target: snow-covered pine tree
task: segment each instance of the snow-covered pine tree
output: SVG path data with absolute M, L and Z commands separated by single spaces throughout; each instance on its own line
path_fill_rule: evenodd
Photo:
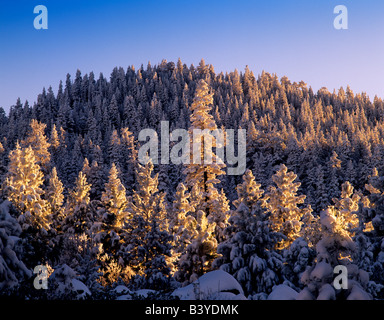
M 118 227 L 122 227 L 127 216 L 126 210 L 128 203 L 126 196 L 126 189 L 122 184 L 118 176 L 119 174 L 115 164 L 113 163 L 109 173 L 109 179 L 105 186 L 105 190 L 102 194 L 101 201 L 110 217 L 108 224 L 114 226 Z
M 225 208 L 226 198 L 223 192 L 220 197 L 220 203 L 218 203 L 219 193 L 215 186 L 221 181 L 216 177 L 226 173 L 222 170 L 225 166 L 222 160 L 214 153 L 212 148 L 223 147 L 217 139 L 211 133 L 199 135 L 193 130 L 207 130 L 211 132 L 218 129 L 214 119 L 210 113 L 213 103 L 213 93 L 209 91 L 208 85 L 204 80 L 200 80 L 197 85 L 193 102 L 190 108 L 191 112 L 190 119 L 191 124 L 189 131 L 191 139 L 190 143 L 191 149 L 190 164 L 187 165 L 183 173 L 186 174 L 185 183 L 190 188 L 197 185 L 201 193 L 200 202 L 195 204 L 196 212 L 200 210 L 204 211 L 210 222 L 217 222 L 218 233 L 215 237 L 222 238 L 221 232 L 225 227 L 228 219 L 227 212 L 222 212 L 223 208 L 217 208 L 219 204 Z M 199 154 L 194 155 L 194 147 L 200 145 Z M 211 163 L 205 163 L 208 159 L 212 159 Z
M 124 98 L 123 106 L 122 125 L 128 127 L 132 128 L 131 125 L 134 121 L 135 118 L 136 120 L 136 113 L 137 111 L 135 101 L 133 97 L 134 96 L 128 95 Z
M 111 123 L 115 128 L 118 128 L 120 125 L 121 120 L 120 119 L 119 107 L 118 104 L 115 94 L 113 94 L 107 111 L 108 111 Z
M 314 264 L 308 267 L 302 275 L 301 281 L 305 286 L 296 299 L 303 300 L 329 300 L 342 299 L 363 300 L 370 299 L 373 297 L 366 292 L 369 284 L 369 276 L 367 272 L 360 269 L 353 261 L 356 250 L 356 245 L 353 241 L 350 235 L 348 219 L 345 220 L 345 212 L 343 213 L 334 207 L 330 206 L 320 214 L 321 232 L 322 236 L 316 247 L 317 256 Z M 334 286 L 334 268 L 341 265 L 347 267 L 348 281 L 348 285 L 347 289 L 340 289 L 336 290 Z
M 7 170 L 7 165 L 6 165 L 8 161 L 8 153 L 6 150 L 5 146 L 0 141 L 0 184 L 2 184 L 5 178 L 5 177 Z M 6 139 L 4 136 L 3 141 L 6 145 Z
M 16 297 L 21 283 L 24 279 L 27 279 L 32 276 L 32 272 L 25 265 L 22 260 L 22 255 L 21 246 L 18 244 L 22 231 L 20 226 L 16 219 L 11 216 L 9 212 L 11 203 L 7 200 L 0 203 L 0 292 L 0 296 L 14 293 Z
M 7 196 L 17 210 L 19 215 L 17 219 L 21 225 L 23 230 L 26 231 L 33 229 L 40 230 L 44 235 L 50 229 L 50 211 L 47 201 L 43 199 L 44 190 L 41 187 L 44 181 L 44 177 L 31 146 L 22 149 L 18 143 L 15 150 L 11 151 L 9 156 L 10 160 L 7 177 L 4 183 L 4 189 Z
M 136 173 L 137 182 L 136 188 L 128 202 L 128 211 L 132 218 L 126 223 L 126 231 L 124 240 L 125 246 L 122 250 L 124 260 L 128 266 L 130 266 L 137 276 L 135 281 L 137 285 L 148 288 L 164 289 L 170 281 L 169 275 L 170 271 L 167 261 L 171 255 L 172 236 L 168 231 L 169 227 L 167 217 L 167 213 L 165 209 L 164 194 L 158 191 L 158 174 L 152 177 L 153 167 L 153 163 L 149 160 L 145 166 L 138 164 L 138 169 Z
M 8 199 L 13 205 L 16 210 L 17 219 L 22 228 L 22 234 L 23 242 L 26 246 L 25 263 L 29 266 L 33 266 L 45 262 L 52 247 L 48 235 L 50 228 L 51 221 L 50 208 L 48 202 L 44 198 L 44 192 L 41 187 L 44 181 L 44 176 L 38 164 L 31 146 L 21 149 L 18 143 L 15 150 L 11 151 L 9 156 L 10 160 L 7 176 L 3 188 Z
M 347 181 L 342 184 L 341 196 L 340 199 L 334 198 L 333 201 L 335 203 L 335 207 L 340 213 L 343 218 L 343 223 L 345 224 L 345 228 L 349 233 L 352 238 L 359 227 L 359 221 L 357 213 L 359 209 L 359 205 L 360 197 L 354 190 L 353 186 Z
M 200 80 L 197 86 L 192 104 L 190 108 L 191 112 L 190 120 L 191 124 L 189 131 L 190 134 L 193 138 L 193 130 L 198 129 L 203 130 L 207 129 L 212 131 L 217 129 L 217 126 L 212 115 L 210 113 L 213 103 L 213 92 L 209 92 L 209 88 L 207 84 L 204 80 Z M 192 186 L 194 181 L 198 183 L 199 187 L 203 187 L 203 183 L 214 178 L 218 175 L 222 175 L 226 173 L 222 170 L 225 166 L 222 162 L 222 159 L 218 159 L 216 154 L 211 154 L 213 163 L 206 166 L 208 167 L 200 165 L 204 163 L 204 153 L 202 152 L 200 159 L 196 159 L 201 163 L 194 163 L 193 158 L 193 152 L 191 152 L 191 163 L 185 170 L 187 177 L 186 179 L 189 186 Z M 192 139 L 191 144 L 202 144 L 201 151 L 204 151 L 204 137 L 197 137 L 196 141 Z M 203 179 L 205 175 L 213 175 L 213 178 L 209 177 Z M 212 144 L 214 148 L 216 142 L 213 136 L 213 142 Z M 212 185 L 220 181 L 211 181 Z M 190 151 L 193 151 L 192 146 Z
M 368 184 L 366 184 L 365 188 L 369 193 L 368 197 L 369 199 L 370 205 L 363 209 L 363 213 L 365 222 L 371 222 L 375 232 L 377 236 L 383 236 L 384 234 L 384 181 L 384 177 L 380 176 L 379 175 L 376 169 L 374 169 L 374 172 L 370 178 Z
M 128 202 L 125 188 L 118 177 L 119 173 L 114 163 L 109 172 L 109 177 L 108 181 L 105 185 L 105 190 L 102 194 L 101 199 L 101 207 L 98 211 L 98 219 L 93 225 L 91 230 L 93 239 L 98 247 L 98 263 L 101 267 L 100 272 L 104 273 L 99 281 L 105 285 L 116 281 L 120 278 L 124 279 L 129 277 L 131 273 L 129 269 L 125 267 L 122 259 L 118 259 L 118 254 L 120 251 L 123 240 L 121 235 L 125 232 L 124 225 L 128 218 L 128 214 L 127 210 Z
M 121 128 L 122 157 L 122 178 L 125 186 L 129 186 L 128 194 L 130 194 L 132 189 L 134 189 L 136 181 L 136 178 L 135 174 L 137 167 L 138 152 L 136 149 L 136 144 L 134 134 L 130 131 L 128 127 Z
M 52 130 L 50 140 L 51 145 L 49 150 L 51 154 L 51 167 L 56 167 L 57 173 L 60 177 L 64 185 L 68 184 L 66 172 L 67 170 L 70 171 L 70 168 L 66 168 L 67 164 L 71 162 L 70 153 L 67 147 L 66 140 L 66 134 L 65 130 L 60 126 L 57 130 L 58 140 L 56 140 L 54 131 Z M 56 128 L 55 124 L 52 128 Z M 63 192 L 66 193 L 66 190 Z
M 149 223 L 149 227 L 143 239 L 143 244 L 139 246 L 139 250 L 143 258 L 142 265 L 144 272 L 144 277 L 139 277 L 134 280 L 146 288 L 160 290 L 170 290 L 171 274 L 171 269 L 170 265 L 172 261 L 172 253 L 171 251 L 173 238 L 169 232 L 161 228 L 162 221 L 154 216 Z
M 118 177 L 119 173 L 114 163 L 113 163 L 109 173 L 109 179 L 105 186 L 105 190 L 102 194 L 101 198 L 102 210 L 101 209 L 99 220 L 93 225 L 92 230 L 95 234 L 95 240 L 103 244 L 103 250 L 112 253 L 117 253 L 116 249 L 119 245 L 120 239 L 120 234 L 124 225 L 125 221 L 128 217 L 127 207 L 128 203 L 126 196 L 126 192 L 125 188 Z
M 120 167 L 121 151 L 122 150 L 121 146 L 121 142 L 120 138 L 116 129 L 112 132 L 109 143 L 109 149 L 108 151 L 110 162 L 115 164 L 118 167 Z
M 55 151 L 60 145 L 60 140 L 58 132 L 56 128 L 56 124 L 54 124 L 51 131 L 50 142 L 50 147 L 54 149 Z
M 46 138 L 45 132 L 46 124 L 40 122 L 34 119 L 32 119 L 30 123 L 30 129 L 27 135 L 26 139 L 21 141 L 21 147 L 25 147 L 30 146 L 34 152 L 37 163 L 40 166 L 44 173 L 48 173 L 49 168 L 49 164 L 51 156 L 49 150 L 50 144 L 47 137 Z
M 383 176 L 379 175 L 377 169 L 374 169 L 372 174 L 369 179 L 369 183 L 364 188 L 369 192 L 367 201 L 364 206 L 360 206 L 358 214 L 360 219 L 360 224 L 363 225 L 365 230 L 359 232 L 356 237 L 356 243 L 360 252 L 359 260 L 360 260 L 359 266 L 366 268 L 370 273 L 371 280 L 381 285 L 384 274 L 384 267 L 383 263 L 384 259 L 384 243 L 383 239 L 384 231 L 384 191 L 384 180 Z M 384 287 L 380 287 L 374 295 L 377 298 L 382 299 L 384 296 Z
M 190 213 L 194 211 L 194 209 L 189 200 L 190 195 L 187 190 L 187 187 L 182 183 L 180 183 L 175 194 L 175 198 L 173 202 L 172 208 L 172 212 L 170 216 L 170 224 L 169 228 L 174 237 L 174 253 L 179 254 L 184 253 L 187 246 L 191 241 L 191 236 L 193 232 L 190 228 L 191 222 L 194 218 Z
M 166 196 L 158 190 L 158 174 L 152 176 L 154 167 L 152 161 L 148 161 L 145 166 L 138 164 L 138 169 L 136 173 L 137 185 L 136 189 L 133 191 L 132 200 L 129 202 L 128 209 L 132 214 L 137 213 L 148 221 L 154 219 L 154 213 L 161 223 L 161 230 L 168 230 L 167 214 L 165 210 L 164 196 Z
M 60 243 L 63 231 L 62 227 L 64 219 L 64 209 L 63 205 L 64 201 L 64 187 L 62 183 L 58 177 L 56 167 L 53 167 L 48 179 L 48 184 L 45 189 L 45 198 L 47 202 L 49 208 L 50 214 L 50 219 L 51 223 L 48 237 L 50 237 L 52 242 L 52 249 L 49 254 L 49 260 L 52 262 L 57 261 L 57 260 L 61 253 L 61 247 Z
M 317 213 L 323 210 L 329 205 L 328 200 L 327 186 L 326 186 L 325 182 L 326 180 L 324 176 L 324 170 L 322 165 L 318 165 L 315 169 L 316 174 L 317 178 L 316 183 L 315 197 L 316 197 L 314 205 L 314 210 L 318 209 Z
M 225 235 L 224 231 L 228 224 L 228 220 L 230 216 L 230 210 L 229 201 L 226 196 L 223 189 L 219 193 L 216 188 L 210 185 L 208 189 L 209 190 L 209 194 L 212 199 L 212 204 L 209 217 L 208 218 L 209 222 L 215 224 L 215 229 L 214 233 L 218 243 L 224 241 Z
M 196 280 L 205 273 L 211 270 L 213 261 L 218 257 L 217 250 L 217 241 L 214 235 L 215 223 L 210 223 L 204 211 L 200 210 L 196 214 L 196 218 L 191 219 L 188 228 L 193 231 L 190 240 L 190 244 L 186 247 L 185 252 L 180 256 L 178 270 L 175 274 L 175 278 L 185 285 Z
M 97 218 L 97 208 L 90 199 L 90 193 L 91 187 L 84 172 L 80 171 L 76 180 L 75 185 L 70 191 L 65 204 L 63 213 L 64 217 L 62 225 L 62 232 L 57 238 L 60 248 L 60 255 L 58 260 L 60 264 L 66 264 L 80 275 L 81 279 L 90 284 L 95 283 L 98 276 L 96 261 L 96 254 L 93 242 L 91 236 L 91 228 Z
M 50 210 L 52 225 L 51 227 L 56 231 L 60 232 L 63 219 L 63 210 L 64 196 L 63 194 L 64 188 L 62 183 L 58 177 L 56 167 L 53 167 L 49 177 L 48 184 L 45 191 L 45 197 L 48 203 Z
M 283 249 L 288 247 L 293 241 L 299 237 L 302 226 L 301 218 L 311 209 L 307 207 L 305 208 L 299 208 L 299 205 L 304 203 L 306 195 L 297 195 L 297 191 L 301 184 L 298 182 L 294 182 L 297 177 L 295 173 L 289 172 L 285 165 L 281 165 L 279 169 L 271 178 L 277 187 L 271 186 L 265 195 L 263 200 L 264 202 L 263 206 L 265 207 L 270 215 L 269 218 L 271 222 L 271 228 L 273 231 L 282 233 L 286 238 L 277 244 L 277 249 Z
M 102 292 L 101 286 L 98 280 L 100 276 L 94 244 L 90 238 L 86 233 L 81 233 L 83 234 L 71 235 L 66 234 L 61 236 L 60 249 L 60 254 L 59 259 L 55 260 L 54 269 L 59 271 L 65 264 L 74 271 L 76 278 L 84 283 L 89 289 L 93 289 Z M 55 286 L 58 279 L 53 279 L 48 281 L 48 290 L 52 289 L 52 295 L 56 290 L 50 286 Z M 73 297 L 68 297 L 64 299 L 73 299 Z
M 169 259 L 171 267 L 171 272 L 174 273 L 178 268 L 179 259 L 182 254 L 186 252 L 184 251 L 191 242 L 192 235 L 194 234 L 193 226 L 195 219 L 191 214 L 194 210 L 194 208 L 189 201 L 190 195 L 187 190 L 187 188 L 182 182 L 177 186 L 177 190 L 175 194 L 173 203 L 170 211 L 169 220 L 169 231 L 173 237 L 172 248 L 172 255 L 171 259 Z
M 273 286 L 278 284 L 281 280 L 281 271 L 283 264 L 283 260 L 281 255 L 273 250 L 274 246 L 281 238 L 280 234 L 271 230 L 270 222 L 267 213 L 262 207 L 262 196 L 264 191 L 260 189 L 261 185 L 256 182 L 251 170 L 248 169 L 243 176 L 243 183 L 237 186 L 237 191 L 238 197 L 233 203 L 236 209 L 232 213 L 229 219 L 229 225 L 225 230 L 226 240 L 218 245 L 217 253 L 222 256 L 216 259 L 213 266 L 221 269 L 231 274 L 237 279 L 244 289 L 247 295 L 251 295 L 254 299 L 266 297 L 266 294 L 270 293 Z
M 104 178 L 104 168 L 98 165 L 100 164 L 95 160 L 93 160 L 91 165 L 90 167 L 89 162 L 87 158 L 85 158 L 83 164 L 82 172 L 85 174 L 87 178 L 87 182 L 91 185 L 90 193 L 90 197 L 91 201 L 94 200 L 98 200 L 101 198 L 103 187 L 102 182 L 103 184 Z
M 65 206 L 64 213 L 63 231 L 70 235 L 79 235 L 90 230 L 95 218 L 89 207 L 90 199 L 89 195 L 91 186 L 87 181 L 86 175 L 81 171 L 80 171 L 76 180 L 74 188 L 70 192 Z
M 327 182 L 329 200 L 331 200 L 335 197 L 339 197 L 340 193 L 340 179 L 341 163 L 341 159 L 340 161 L 337 154 L 334 150 L 331 157 L 329 161 L 328 161 L 326 170 L 327 176 L 326 182 Z
M 159 164 L 158 166 L 157 164 L 158 170 L 158 186 L 159 192 L 161 192 L 165 194 L 165 198 L 167 201 L 171 201 L 171 190 L 168 188 L 170 187 L 169 166 L 168 164 Z

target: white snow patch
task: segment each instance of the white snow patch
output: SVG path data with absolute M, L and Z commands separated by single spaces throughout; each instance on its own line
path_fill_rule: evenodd
M 365 291 L 361 288 L 361 286 L 356 283 L 356 284 L 353 285 L 351 292 L 347 298 L 347 300 L 372 300 L 372 297 Z
M 130 294 L 124 294 L 126 295 L 122 295 L 116 298 L 116 300 L 132 300 L 132 295 Z
M 297 296 L 298 296 L 298 292 L 297 292 L 289 286 L 282 284 L 283 285 L 278 285 L 274 287 L 272 291 L 268 297 L 268 300 L 296 300 Z
M 119 285 L 115 287 L 113 291 L 114 291 L 118 294 L 122 294 L 131 293 L 131 291 L 125 286 L 123 285 Z
M 243 290 L 241 286 L 232 275 L 222 270 L 215 270 L 205 274 L 195 281 L 187 286 L 177 289 L 173 293 L 173 295 L 178 297 L 182 300 L 195 300 L 197 299 L 208 300 L 219 299 L 217 300 L 230 299 L 241 300 L 245 299 Z
M 327 278 L 331 277 L 333 274 L 333 270 L 329 263 L 325 262 L 326 261 L 322 261 L 318 263 L 317 263 L 314 269 L 311 273 L 310 275 L 311 279 L 313 279 L 317 281 L 320 281 Z
M 147 289 L 142 289 L 134 292 L 136 293 L 136 294 L 143 297 L 143 298 L 147 298 L 149 293 L 156 293 L 156 291 L 155 290 Z
M 335 300 L 336 298 L 336 293 L 334 289 L 331 285 L 327 283 L 320 288 L 318 298 L 317 296 L 317 300 Z
M 78 295 L 77 294 L 77 299 L 82 299 L 86 297 L 87 295 L 91 295 L 91 293 L 87 286 L 82 282 L 77 279 L 73 278 L 75 279 L 72 279 L 72 283 L 73 289 Z
M 306 287 L 301 291 L 300 291 L 297 297 L 297 300 L 314 300 L 314 297 L 307 287 Z
M 149 289 L 141 289 L 136 291 L 132 291 L 130 290 L 126 287 L 122 285 L 118 285 L 114 290 L 117 294 L 122 294 L 115 299 L 118 300 L 130 300 L 140 298 L 144 299 L 148 297 L 148 294 L 153 293 L 155 294 L 157 291 Z

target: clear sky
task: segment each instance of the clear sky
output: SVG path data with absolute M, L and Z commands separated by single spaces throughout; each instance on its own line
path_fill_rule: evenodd
M 108 78 L 115 66 L 121 67 L 147 65 L 149 60 L 152 65 L 160 63 L 162 59 L 176 62 L 179 56 L 183 63 L 197 65 L 201 58 L 214 66 L 216 72 L 232 71 L 236 68 L 241 72 L 247 64 L 257 76 L 262 70 L 282 76 L 286 75 L 292 81 L 303 80 L 315 90 L 325 86 L 331 91 L 349 85 L 354 92 L 367 92 L 372 100 L 375 94 L 384 98 L 384 0 L 378 0 L 225 0 L 153 0 L 149 1 L 95 0 L 0 0 L 0 105 L 7 111 L 19 96 L 24 104 L 26 98 L 32 106 L 42 88 L 51 86 L 56 93 L 60 79 L 65 81 L 66 74 L 70 73 L 73 79 L 78 68 L 84 74 L 93 71 L 97 77 L 101 71 Z M 333 27 L 334 7 L 341 4 L 348 8 L 348 30 L 337 30 Z M 33 24 L 36 15 L 32 12 L 36 5 L 45 5 L 48 10 L 48 30 L 35 30 Z

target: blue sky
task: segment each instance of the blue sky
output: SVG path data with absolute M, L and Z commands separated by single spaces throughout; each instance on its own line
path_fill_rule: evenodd
M 64 81 L 68 72 L 73 78 L 78 68 L 84 74 L 94 70 L 96 77 L 101 72 L 108 77 L 115 66 L 146 66 L 149 60 L 154 66 L 164 59 L 176 62 L 179 56 L 184 63 L 197 65 L 201 58 L 214 66 L 216 72 L 232 71 L 236 68 L 241 72 L 247 64 L 257 76 L 263 70 L 297 81 L 304 80 L 316 90 L 325 85 L 330 91 L 349 84 L 354 93 L 366 91 L 373 100 L 374 94 L 384 98 L 384 0 L 270 0 L 266 1 L 250 0 L 139 1 L 59 0 L 44 1 L 38 0 L 2 0 L 0 14 L 0 105 L 7 111 L 19 96 L 23 102 L 27 99 L 31 106 L 43 88 L 51 85 L 56 93 L 60 79 Z M 333 8 L 340 3 L 348 8 L 349 30 L 336 30 L 333 26 L 334 15 Z M 32 11 L 36 5 L 45 5 L 48 10 L 48 30 L 37 30 L 32 26 L 35 15 Z

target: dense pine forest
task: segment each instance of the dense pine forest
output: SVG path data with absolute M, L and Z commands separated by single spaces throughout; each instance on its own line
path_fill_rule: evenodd
M 173 291 L 192 283 L 208 272 L 219 269 L 233 276 L 240 285 L 246 299 L 268 299 L 278 288 L 295 293 L 296 299 L 384 299 L 384 160 L 384 101 L 378 97 L 371 99 L 364 93 L 354 93 L 350 87 L 330 91 L 322 87 L 317 93 L 303 81 L 298 83 L 266 72 L 256 76 L 247 66 L 242 72 L 215 73 L 214 67 L 201 60 L 198 66 L 183 64 L 180 58 L 177 63 L 164 61 L 157 65 L 114 69 L 109 77 L 78 72 L 59 83 L 57 93 L 50 88 L 42 90 L 33 106 L 18 100 L 8 113 L 0 109 L 0 177 L 2 202 L 0 206 L 0 295 L 28 299 L 77 299 L 80 295 L 72 288 L 80 283 L 84 286 L 82 298 L 97 299 L 115 299 L 117 286 L 123 285 L 133 292 L 143 289 L 152 289 L 152 298 L 171 299 Z M 137 141 L 141 129 L 151 128 L 160 133 L 160 121 L 169 121 L 170 130 L 198 128 L 246 129 L 246 172 L 242 175 L 229 175 L 218 165 L 141 164 L 138 160 L 138 151 L 143 142 Z M 48 268 L 48 290 L 36 290 L 34 268 L 39 265 Z M 348 273 L 348 288 L 334 288 L 334 267 L 346 266 Z

